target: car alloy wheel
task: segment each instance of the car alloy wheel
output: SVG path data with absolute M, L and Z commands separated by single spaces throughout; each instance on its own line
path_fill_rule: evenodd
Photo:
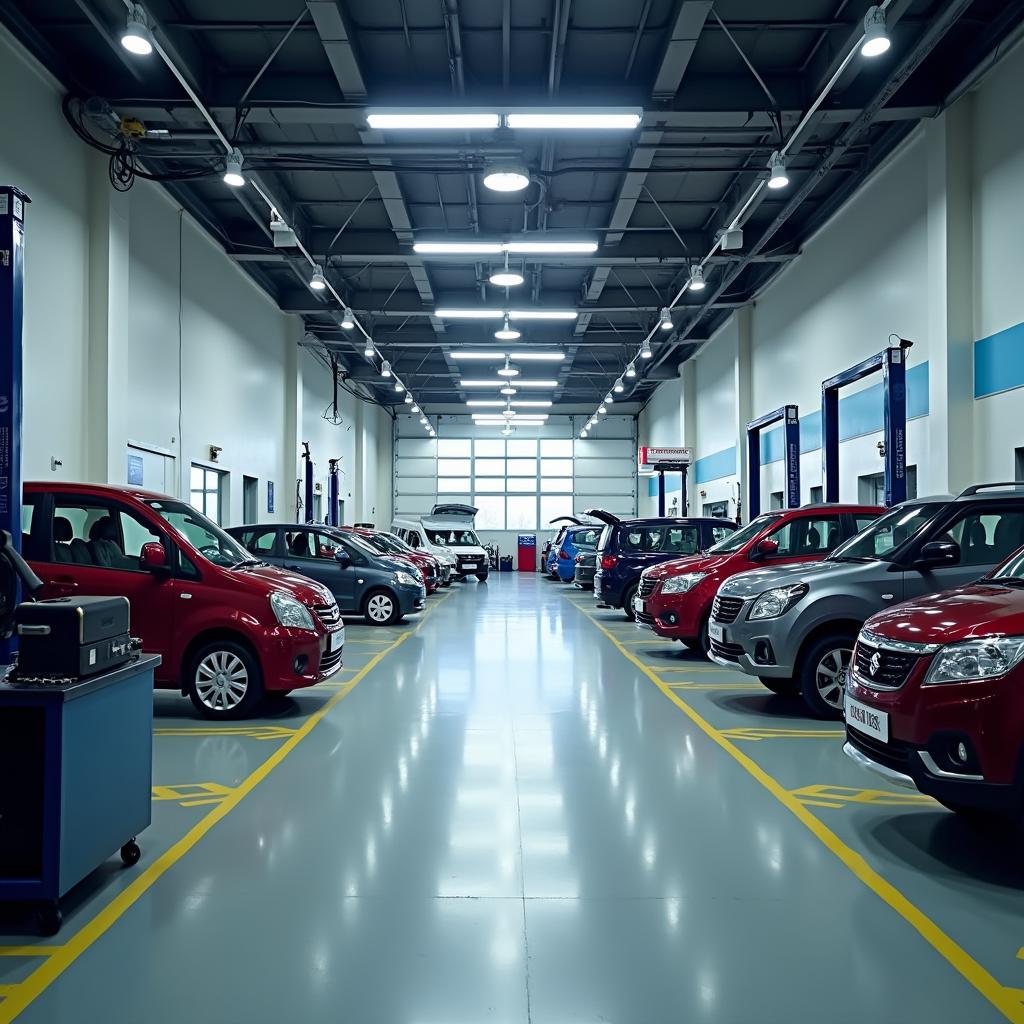
M 395 606 L 393 600 L 388 594 L 379 593 L 371 595 L 367 603 L 367 614 L 374 623 L 381 624 L 386 624 L 393 618 Z
M 846 678 L 852 656 L 852 648 L 837 648 L 828 651 L 820 659 L 815 668 L 815 685 L 822 701 L 830 707 L 838 711 L 843 711 Z
M 234 710 L 244 701 L 249 689 L 249 673 L 243 661 L 233 652 L 222 650 L 215 650 L 203 657 L 197 665 L 195 675 L 195 692 L 203 706 L 215 712 L 228 712 Z

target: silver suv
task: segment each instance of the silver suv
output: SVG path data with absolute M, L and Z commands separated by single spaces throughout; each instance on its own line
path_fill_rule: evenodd
M 839 547 L 823 561 L 743 572 L 726 580 L 717 593 L 709 625 L 710 655 L 715 662 L 756 676 L 774 693 L 802 696 L 815 716 L 841 718 L 846 674 L 857 633 L 866 618 L 888 606 L 923 595 L 965 585 L 981 577 L 1024 544 L 1024 483 L 974 485 L 957 497 L 941 496 L 912 500 L 897 506 Z

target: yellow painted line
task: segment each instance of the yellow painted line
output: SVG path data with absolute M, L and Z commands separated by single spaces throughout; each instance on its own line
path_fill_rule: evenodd
M 759 741 L 767 739 L 788 738 L 811 739 L 835 739 L 845 736 L 845 732 L 840 729 L 807 729 L 756 727 L 740 727 L 720 730 L 720 734 L 731 740 L 742 740 Z
M 792 795 L 803 802 L 828 801 L 830 806 L 845 806 L 851 804 L 867 804 L 881 806 L 934 806 L 935 801 L 930 797 L 922 794 L 884 790 L 861 789 L 824 784 L 816 784 L 791 790 Z
M 698 690 L 711 691 L 715 690 L 746 691 L 760 691 L 765 688 L 760 684 L 750 683 L 710 683 L 688 682 L 669 683 L 659 679 L 660 684 L 672 690 Z
M 1022 947 L 1022 948 L 1018 950 L 1017 955 L 1016 955 L 1018 959 L 1020 959 L 1024 960 L 1024 947 Z
M 1001 985 L 996 978 L 900 891 L 869 864 L 865 857 L 848 846 L 798 799 L 683 700 L 673 688 L 664 683 L 593 617 L 586 615 L 631 663 L 648 677 L 699 729 L 728 754 L 789 811 L 856 877 L 902 918 L 1008 1020 L 1017 1024 L 1024 1024 L 1024 1005 L 1018 992 Z
M 319 709 L 236 788 L 197 823 L 194 827 L 143 871 L 89 921 L 64 945 L 59 947 L 0 1004 L 0 1024 L 9 1024 L 95 942 L 105 934 L 158 880 L 179 861 L 219 822 L 224 818 L 304 740 L 321 720 L 357 686 L 359 682 L 389 654 L 399 647 L 415 631 L 409 630 L 401 635 L 386 649 L 379 652 L 362 670 Z
M 651 665 L 646 666 L 660 672 L 693 672 L 702 673 L 725 674 L 728 670 L 717 667 L 709 667 L 689 665 L 677 666 L 671 666 Z
M 154 729 L 154 735 L 168 737 L 213 736 L 238 736 L 262 740 L 284 739 L 295 733 L 295 729 L 281 726 L 267 725 L 254 725 L 233 727 L 223 726 L 198 726 L 160 727 Z
M 16 945 L 12 946 L 0 946 L 0 956 L 19 957 L 36 957 L 49 956 L 63 948 L 59 945 Z
M 8 984 L 0 984 L 0 999 L 6 999 L 16 990 L 16 986 Z

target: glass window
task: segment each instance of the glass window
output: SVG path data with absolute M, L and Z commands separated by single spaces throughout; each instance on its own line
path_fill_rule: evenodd
M 537 490 L 537 482 L 536 477 L 524 478 L 509 478 L 507 481 L 507 492 L 512 493 L 525 493 L 536 494 Z
M 542 457 L 569 458 L 573 457 L 573 441 L 570 439 L 563 440 L 553 439 L 547 439 L 540 442 L 540 453 Z
M 732 553 L 738 551 L 753 538 L 762 532 L 773 522 L 779 518 L 779 513 L 762 515 L 758 517 L 746 525 L 735 531 L 728 534 L 711 549 L 716 553 Z
M 571 477 L 573 474 L 573 459 L 563 459 L 541 458 L 541 473 L 545 476 L 567 476 Z
M 474 502 L 478 510 L 475 520 L 476 526 L 482 530 L 505 530 L 505 498 L 501 496 L 478 496 Z
M 869 516 L 865 515 L 856 515 L 854 518 L 855 529 L 858 533 L 872 524 L 878 517 L 877 515 L 873 515 Z
M 115 506 L 90 502 L 80 502 L 58 497 L 55 502 L 53 525 L 53 561 L 129 571 L 142 571 L 139 562 L 142 544 L 161 541 L 160 534 L 124 509 Z
M 222 567 L 231 567 L 241 562 L 251 561 L 250 556 L 238 542 L 223 531 L 210 519 L 182 502 L 172 500 L 154 499 L 147 502 L 173 530 L 187 541 L 209 560 Z
M 508 467 L 507 471 L 509 476 L 526 476 L 537 477 L 537 460 L 532 458 L 510 458 L 507 463 Z
M 481 439 L 474 442 L 474 454 L 478 457 L 499 457 L 503 458 L 505 455 L 505 440 Z
M 243 542 L 246 548 L 255 554 L 271 555 L 274 550 L 277 532 L 274 528 L 254 531 L 248 531 L 244 536 Z
M 796 538 L 796 532 L 793 521 L 789 521 L 769 534 L 765 539 L 772 540 L 778 545 L 777 556 L 790 556 L 797 553 L 794 549 Z
M 888 560 L 892 552 L 912 538 L 945 507 L 938 503 L 897 506 L 877 519 L 866 529 L 840 546 L 829 556 L 831 560 Z
M 472 444 L 471 440 L 455 439 L 438 439 L 438 457 L 445 458 L 453 457 L 457 458 L 468 457 L 471 455 Z
M 573 482 L 572 478 L 543 478 L 541 481 L 541 489 L 542 493 L 572 492 L 573 488 Z
M 534 495 L 528 496 L 509 496 L 506 500 L 506 508 L 507 530 L 535 530 L 537 526 L 537 501 Z
M 839 520 L 838 515 L 799 520 L 800 532 L 798 554 L 803 555 L 825 554 L 837 546 L 841 538 Z
M 667 527 L 662 531 L 663 535 L 660 544 L 660 548 L 653 548 L 650 550 L 659 550 L 686 555 L 696 554 L 700 549 L 700 527 L 694 526 Z
M 457 492 L 469 492 L 471 485 L 469 477 L 446 477 L 438 479 L 438 492 L 454 493 Z
M 595 549 L 601 533 L 600 528 L 589 528 L 576 531 L 573 537 L 573 541 L 577 548 L 589 550 Z
M 548 524 L 551 520 L 560 516 L 573 514 L 573 501 L 572 494 L 567 495 L 545 496 L 540 497 L 540 520 L 542 524 Z
M 161 543 L 161 536 L 156 530 L 122 509 L 117 513 L 120 523 L 123 545 L 123 554 L 129 558 L 136 560 L 140 558 L 142 547 L 148 543 Z
M 222 524 L 224 473 L 201 466 L 192 465 L 190 475 L 190 502 L 192 506 L 218 524 Z
M 474 471 L 477 476 L 505 476 L 505 459 L 488 459 L 476 458 L 474 464 Z
M 438 460 L 437 467 L 438 476 L 442 477 L 453 476 L 469 476 L 471 472 L 471 459 L 445 459 L 443 458 Z
M 475 492 L 478 496 L 483 493 L 504 493 L 506 488 L 506 481 L 504 477 L 488 478 L 481 478 L 477 477 L 475 485 Z
M 724 526 L 720 525 L 712 525 L 711 530 L 713 544 L 717 545 L 719 543 L 732 535 L 735 531 L 731 530 Z
M 538 441 L 534 440 L 509 440 L 507 443 L 507 453 L 509 457 L 536 457 Z
M 953 539 L 960 546 L 961 552 L 960 564 L 981 566 L 1000 563 L 1024 543 L 1024 513 L 1010 509 L 985 512 L 975 510 L 960 517 L 939 540 Z

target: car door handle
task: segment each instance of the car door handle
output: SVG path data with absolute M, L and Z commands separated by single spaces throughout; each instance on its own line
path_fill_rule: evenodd
M 72 593 L 79 588 L 79 584 L 71 577 L 63 576 L 54 578 L 53 585 L 54 589 L 62 593 Z

